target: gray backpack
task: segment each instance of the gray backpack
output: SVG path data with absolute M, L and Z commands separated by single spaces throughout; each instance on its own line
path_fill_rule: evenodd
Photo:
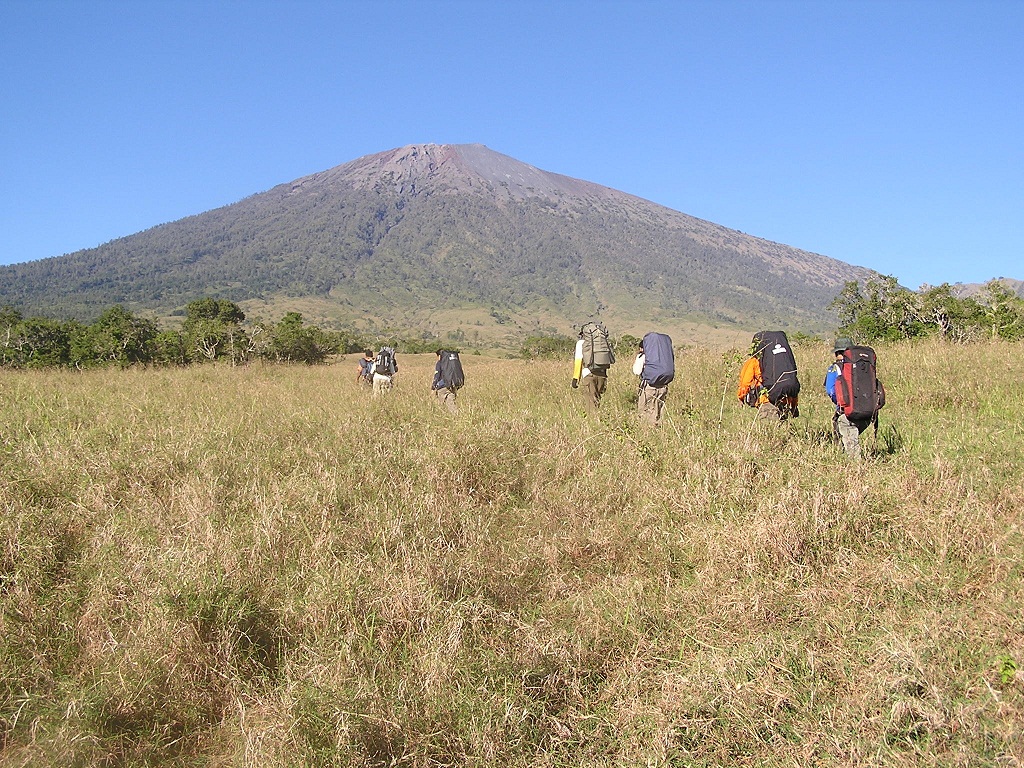
M 375 373 L 387 376 L 393 376 L 397 371 L 397 366 L 395 358 L 395 352 L 393 348 L 384 346 L 378 353 L 375 359 Z
M 606 368 L 614 363 L 615 359 L 607 330 L 601 322 L 592 321 L 585 324 L 581 329 L 581 335 L 583 342 L 583 365 L 588 368 Z

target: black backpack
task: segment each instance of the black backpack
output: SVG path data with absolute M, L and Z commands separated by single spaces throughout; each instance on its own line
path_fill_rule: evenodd
M 464 386 L 465 378 L 458 352 L 450 351 L 442 351 L 439 362 L 440 366 L 440 376 L 446 387 L 447 388 L 454 391 Z
M 389 376 L 394 375 L 397 371 L 397 367 L 395 359 L 395 353 L 393 349 L 389 347 L 382 347 L 378 353 L 374 361 L 375 365 L 374 372 L 382 375 Z
M 608 331 L 601 322 L 592 321 L 585 324 L 580 331 L 583 342 L 583 366 L 587 368 L 606 368 L 616 362 L 611 346 Z
M 878 411 L 885 403 L 885 394 L 883 386 L 877 377 L 877 361 L 875 351 L 869 346 L 854 346 L 844 351 L 839 374 L 836 380 L 836 400 L 843 413 L 851 420 L 875 419 Z
M 752 356 L 757 358 L 761 369 L 762 385 L 767 392 L 769 402 L 776 406 L 783 398 L 795 398 L 800 390 L 796 361 L 785 333 L 781 331 L 760 331 L 754 335 L 752 343 L 753 347 Z

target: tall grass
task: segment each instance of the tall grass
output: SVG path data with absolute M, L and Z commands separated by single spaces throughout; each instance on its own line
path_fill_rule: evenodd
M 831 406 L 820 392 L 828 348 L 801 348 L 802 417 L 772 428 L 735 402 L 736 353 L 683 350 L 661 429 L 644 428 L 632 414 L 635 380 L 622 362 L 613 369 L 600 421 L 587 420 L 567 365 L 466 357 L 467 384 L 454 417 L 432 402 L 428 388 L 434 356 L 404 356 L 397 391 L 377 402 L 353 383 L 352 365 L 59 373 L 5 373 L 0 379 L 2 537 L 0 541 L 0 763 L 7 765 L 469 766 L 1016 765 L 1024 758 L 1022 539 L 1024 368 L 1020 345 L 943 346 L 937 343 L 879 348 L 880 369 L 889 397 L 877 438 L 866 432 L 864 461 L 851 465 L 829 440 Z

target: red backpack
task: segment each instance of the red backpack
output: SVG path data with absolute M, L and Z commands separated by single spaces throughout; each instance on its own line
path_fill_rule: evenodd
M 863 346 L 853 346 L 843 352 L 843 358 L 836 384 L 836 395 L 837 403 L 844 414 L 851 420 L 874 419 L 885 403 L 884 387 L 877 377 L 877 364 L 875 351 L 871 347 Z

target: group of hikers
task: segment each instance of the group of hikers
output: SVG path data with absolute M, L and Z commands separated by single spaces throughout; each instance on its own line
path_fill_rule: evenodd
M 876 354 L 871 347 L 855 345 L 849 337 L 839 337 L 833 344 L 834 359 L 826 372 L 822 387 L 835 405 L 832 419 L 834 436 L 851 460 L 860 458 L 860 434 L 873 424 L 877 432 L 878 413 L 885 403 L 884 387 L 878 378 Z M 796 360 L 784 331 L 761 331 L 754 334 L 748 358 L 741 368 L 737 396 L 741 402 L 758 410 L 759 417 L 768 421 L 780 422 L 799 415 L 799 383 Z M 637 410 L 643 420 L 655 426 L 660 424 L 668 390 L 675 373 L 674 354 L 670 336 L 652 331 L 641 340 L 632 371 L 639 379 Z M 615 361 L 608 333 L 603 324 L 591 321 L 581 328 L 575 350 L 572 386 L 582 388 L 588 413 L 596 416 L 607 382 L 608 369 Z
M 877 357 L 872 347 L 854 345 L 849 337 L 839 337 L 833 344 L 833 360 L 826 372 L 822 386 L 834 405 L 832 422 L 834 438 L 841 444 L 848 457 L 855 460 L 860 457 L 860 434 L 873 424 L 876 431 L 878 427 L 878 413 L 885 403 L 885 390 L 877 375 Z M 737 395 L 741 402 L 758 409 L 759 416 L 770 421 L 782 421 L 799 415 L 798 398 L 800 390 L 796 362 L 785 333 L 780 331 L 764 331 L 754 334 L 751 346 L 751 354 L 741 370 Z
M 370 349 L 365 350 L 357 365 L 356 382 L 370 386 L 374 397 L 379 397 L 392 389 L 399 369 L 396 352 L 393 347 L 383 346 L 375 356 Z M 431 389 L 440 405 L 453 413 L 457 411 L 457 399 L 458 391 L 466 382 L 458 351 L 439 349 L 435 351 L 437 358 Z
M 855 345 L 850 338 L 839 337 L 833 345 L 834 358 L 826 373 L 822 387 L 835 406 L 832 422 L 834 436 L 852 460 L 860 457 L 860 435 L 871 425 L 878 429 L 878 412 L 885 402 L 885 391 L 877 375 L 877 357 L 871 347 Z M 753 337 L 748 358 L 741 367 L 737 396 L 741 403 L 757 409 L 759 418 L 776 423 L 799 416 L 799 383 L 796 360 L 784 331 L 758 331 Z M 661 423 L 669 386 L 676 374 L 672 339 L 664 333 L 649 332 L 640 340 L 631 371 L 638 377 L 637 412 L 642 420 L 656 427 Z M 587 415 L 597 418 L 606 388 L 609 368 L 616 361 L 608 331 L 601 322 L 589 321 L 579 329 L 573 360 L 572 388 L 582 390 Z M 459 390 L 466 382 L 458 352 L 439 348 L 431 388 L 439 404 L 454 414 Z M 398 368 L 395 349 L 385 346 L 375 355 L 368 349 L 358 363 L 357 381 L 372 387 L 374 397 L 381 396 L 393 387 Z
M 674 353 L 670 337 L 665 334 L 652 332 L 645 335 L 639 345 L 632 369 L 633 373 L 639 377 L 637 410 L 643 420 L 655 426 L 660 424 L 668 390 L 675 374 Z M 574 351 L 573 388 L 583 388 L 584 402 L 589 415 L 594 416 L 598 414 L 601 399 L 606 389 L 608 368 L 616 361 L 607 329 L 599 322 L 591 321 L 581 327 Z

